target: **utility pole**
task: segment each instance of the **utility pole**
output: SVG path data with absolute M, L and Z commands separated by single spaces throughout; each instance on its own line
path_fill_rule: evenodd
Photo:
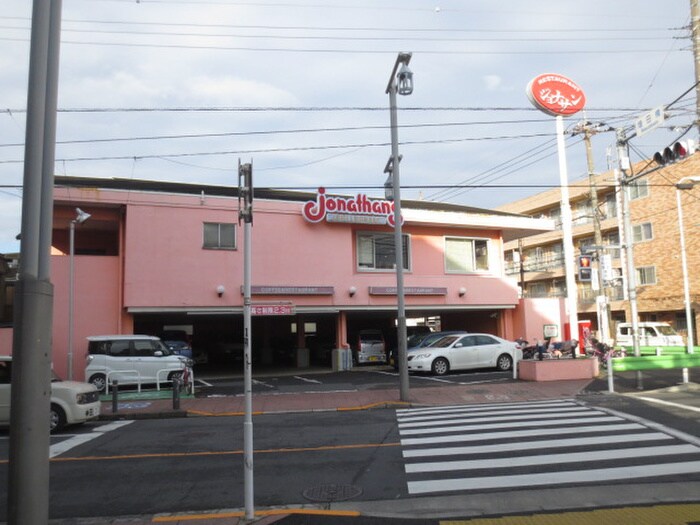
M 610 339 L 610 314 L 608 302 L 603 283 L 602 267 L 600 258 L 604 255 L 602 248 L 602 238 L 597 188 L 595 177 L 595 172 L 591 141 L 591 137 L 596 133 L 596 129 L 588 122 L 582 122 L 581 127 L 583 132 L 586 151 L 587 162 L 590 190 L 590 201 L 593 214 L 594 236 L 594 244 L 597 248 L 596 267 L 597 280 L 599 293 L 596 299 L 596 306 L 598 313 L 598 320 L 601 333 L 601 338 L 604 342 Z
M 696 116 L 695 121 L 699 131 L 700 131 L 700 0 L 690 0 L 691 22 L 690 20 L 691 27 L 693 50 L 695 78 L 696 82 Z
M 50 280 L 50 254 L 53 218 L 53 190 L 61 15 L 61 0 L 33 0 L 25 146 L 20 255 L 21 267 L 16 292 L 13 339 L 13 367 L 11 384 L 10 435 L 7 504 L 7 522 L 11 525 L 46 525 L 49 515 L 49 426 L 51 379 L 51 344 L 53 309 L 53 286 Z
M 635 357 L 640 357 L 639 330 L 639 325 L 637 305 L 636 282 L 636 269 L 634 265 L 632 229 L 630 206 L 630 181 L 627 173 L 631 168 L 627 150 L 627 140 L 624 129 L 618 129 L 617 134 L 617 144 L 620 173 L 620 180 L 622 192 L 624 241 L 623 245 L 625 249 L 627 268 L 627 278 L 628 298 L 630 305 L 630 312 L 632 327 L 632 336 L 634 353 Z M 637 387 L 640 391 L 643 387 L 641 371 L 637 371 Z

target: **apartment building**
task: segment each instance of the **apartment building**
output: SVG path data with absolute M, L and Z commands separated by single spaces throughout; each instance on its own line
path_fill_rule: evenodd
M 678 207 L 676 191 L 680 194 L 685 238 L 694 331 L 697 335 L 700 291 L 700 182 L 678 191 L 675 184 L 688 177 L 700 177 L 700 152 L 637 179 L 631 186 L 630 215 L 632 226 L 633 259 L 636 276 L 637 307 L 640 321 L 663 321 L 673 325 L 680 333 L 687 334 Z M 619 248 L 625 244 L 620 190 L 615 181 L 615 173 L 611 171 L 570 182 L 570 205 L 572 210 L 574 251 L 576 256 L 591 253 L 594 259 L 594 272 L 603 276 L 602 287 L 596 291 L 590 283 L 577 280 L 578 320 L 591 320 L 593 330 L 600 330 L 606 316 L 600 314 L 595 298 L 604 292 L 609 306 L 609 325 L 612 334 L 616 323 L 631 320 L 627 288 L 625 251 Z M 556 188 L 501 206 L 499 210 L 536 217 L 547 217 L 555 220 L 559 226 L 556 231 L 521 238 L 505 244 L 506 273 L 518 279 L 523 297 L 566 297 L 566 285 L 561 225 L 561 191 Z M 656 166 L 648 162 L 640 162 L 633 166 L 632 175 L 642 173 Z M 596 220 L 600 231 L 599 245 L 595 242 Z M 597 206 L 592 205 L 594 194 L 597 198 Z

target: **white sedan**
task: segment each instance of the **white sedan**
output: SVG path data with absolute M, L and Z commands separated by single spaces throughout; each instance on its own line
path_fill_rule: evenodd
M 83 423 L 100 415 L 101 404 L 98 391 L 94 385 L 88 383 L 72 381 L 63 381 L 54 376 L 51 383 L 50 413 L 49 428 L 52 433 L 66 426 Z M 11 378 L 12 362 L 11 356 L 0 356 L 0 426 L 8 426 L 10 421 Z
M 503 371 L 511 370 L 515 359 L 522 360 L 522 352 L 518 344 L 490 334 L 472 333 L 464 333 L 445 336 L 429 346 L 413 350 L 408 353 L 408 370 L 412 372 L 430 372 L 436 375 L 443 375 L 452 370 L 476 369 L 481 368 L 496 368 Z

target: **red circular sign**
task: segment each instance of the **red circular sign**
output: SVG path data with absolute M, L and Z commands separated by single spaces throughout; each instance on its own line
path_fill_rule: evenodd
M 563 75 L 555 74 L 544 74 L 538 76 L 531 80 L 527 87 L 527 94 L 529 99 L 535 107 L 546 113 L 556 116 L 560 115 L 565 116 L 572 115 L 583 109 L 586 100 L 583 91 L 577 84 Z

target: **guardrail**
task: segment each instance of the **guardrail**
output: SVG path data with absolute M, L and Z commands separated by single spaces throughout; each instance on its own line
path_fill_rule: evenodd
M 614 392 L 614 372 L 641 371 L 659 369 L 684 369 L 700 367 L 700 347 L 694 347 L 694 353 L 688 353 L 686 347 L 644 347 L 640 349 L 640 356 L 629 356 L 610 359 L 608 369 L 608 388 L 609 392 Z M 687 382 L 687 374 L 684 373 L 684 382 Z
M 141 377 L 140 373 L 136 370 L 118 370 L 114 371 L 111 371 L 107 373 L 106 377 L 105 394 L 109 394 L 110 376 L 122 374 L 131 374 L 137 376 L 137 380 L 138 392 L 141 393 Z

